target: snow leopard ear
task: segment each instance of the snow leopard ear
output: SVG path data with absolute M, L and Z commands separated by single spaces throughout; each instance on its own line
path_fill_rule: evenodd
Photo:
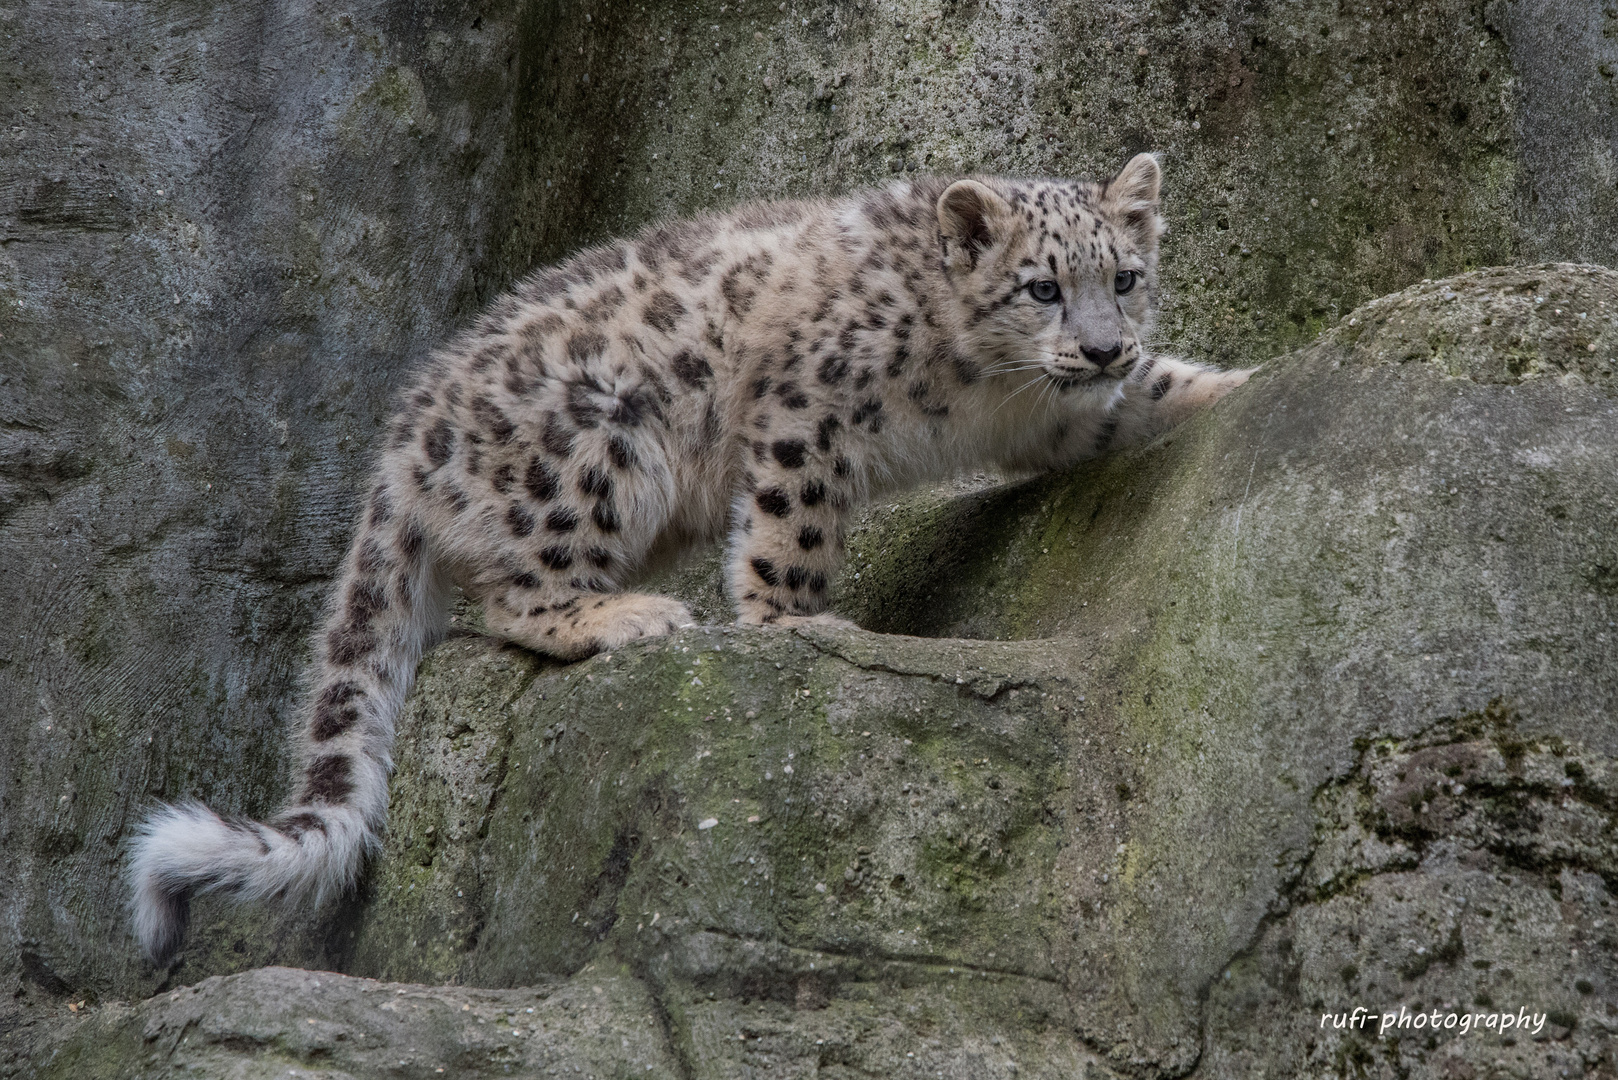
M 940 230 L 945 242 L 945 261 L 947 267 L 963 256 L 974 269 L 979 255 L 997 241 L 1005 238 L 1013 217 L 1013 211 L 1007 202 L 985 185 L 973 180 L 960 180 L 950 185 L 939 198 L 937 209 Z
M 1154 154 L 1142 153 L 1132 158 L 1116 176 L 1107 182 L 1103 189 L 1102 205 L 1104 210 L 1138 238 L 1144 246 L 1153 247 L 1165 229 L 1165 224 L 1158 212 L 1162 174 L 1160 164 Z

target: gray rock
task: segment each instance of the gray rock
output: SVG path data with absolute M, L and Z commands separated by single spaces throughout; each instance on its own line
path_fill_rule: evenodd
M 25 1065 L 22 1075 L 80 1080 L 165 1076 L 188 1072 L 213 1077 L 251 1078 L 474 1077 L 563 1075 L 670 1080 L 681 1075 L 654 1002 L 636 980 L 621 971 L 589 967 L 567 980 L 546 980 L 518 991 L 391 984 L 333 974 L 272 967 L 228 977 L 214 977 L 131 1006 L 122 1004 L 59 1010 L 32 1023 L 55 1026 L 52 1045 Z
M 1023 1068 L 1068 1075 L 1089 1054 L 1122 1071 L 1241 1075 L 1255 1055 L 1283 1075 L 1361 1057 L 1446 1076 L 1452 1059 L 1483 1068 L 1503 1051 L 1498 1037 L 1364 1039 L 1310 1029 L 1339 1007 L 1531 1011 L 1560 1018 L 1584 1042 L 1507 1051 L 1529 1066 L 1601 1060 L 1611 1049 L 1607 991 L 1618 973 L 1612 918 L 1614 631 L 1615 412 L 1610 359 L 1618 273 L 1547 266 L 1469 274 L 1373 302 L 1303 353 L 1276 361 L 1241 393 L 1148 450 L 1079 474 L 904 505 L 856 541 L 842 609 L 885 631 L 976 637 L 978 642 L 828 633 L 788 637 L 705 631 L 522 682 L 513 670 L 494 683 L 471 658 L 436 657 L 416 702 L 431 747 L 476 716 L 515 715 L 503 793 L 476 791 L 406 750 L 397 813 L 429 812 L 441 834 L 479 832 L 482 869 L 452 878 L 464 906 L 439 926 L 428 882 L 450 883 L 404 851 L 382 862 L 354 958 L 388 976 L 507 984 L 526 970 L 570 969 L 600 940 L 647 970 L 668 996 L 729 1017 L 748 996 L 795 1004 L 807 963 L 827 1001 L 926 1041 L 907 1019 L 911 993 L 941 994 L 964 978 L 1005 979 L 957 1004 L 952 1031 L 1019 1030 L 1056 1055 L 1022 1054 Z M 777 1014 L 772 1037 L 801 1053 L 824 1035 L 804 1010 Z M 963 1076 L 980 1068 L 958 1044 L 935 1051 Z M 446 813 L 430 793 L 465 788 L 472 802 Z M 500 685 L 514 695 L 502 706 L 478 696 Z M 875 1049 L 860 1067 L 887 1068 Z
M 1592 7 L 1541 2 L 1405 5 L 910 5 L 535 6 L 495 3 L 441 12 L 377 1 L 346 6 L 25 7 L 0 17 L 0 567 L 0 851 L 0 977 L 23 1003 L 143 998 L 181 982 L 278 963 L 530 982 L 631 944 L 530 923 L 500 883 L 526 881 L 474 832 L 391 850 L 368 894 L 341 911 L 276 919 L 205 903 L 183 968 L 153 973 L 133 955 L 117 882 L 127 832 L 153 798 L 200 797 L 227 811 L 262 814 L 285 784 L 284 734 L 330 569 L 339 561 L 370 447 L 401 374 L 517 275 L 588 241 L 740 198 L 833 192 L 914 169 L 1103 173 L 1139 149 L 1161 149 L 1171 178 L 1164 337 L 1194 356 L 1247 363 L 1328 337 L 1271 367 L 1237 399 L 1151 450 L 1070 478 L 930 494 L 876 510 L 837 602 L 871 630 L 1005 642 L 897 655 L 895 641 L 725 638 L 867 686 L 841 706 L 861 717 L 943 681 L 973 648 L 1014 687 L 1031 664 L 1066 733 L 1084 695 L 1082 741 L 1020 745 L 1019 792 L 1077 818 L 1059 826 L 985 817 L 952 840 L 1017 840 L 927 903 L 1011 896 L 1019 923 L 982 900 L 996 933 L 1033 934 L 1001 856 L 1108 875 L 1042 907 L 1058 957 L 1085 959 L 1060 996 L 1078 1020 L 1018 1004 L 1028 1022 L 981 1046 L 970 1016 L 1012 1015 L 986 990 L 951 1004 L 936 980 L 906 1000 L 864 966 L 837 985 L 870 987 L 864 1033 L 918 1031 L 942 1069 L 1036 1068 L 1213 1069 L 1244 1008 L 1218 995 L 1235 986 L 1278 1018 L 1305 994 L 1269 958 L 1327 948 L 1285 920 L 1371 899 L 1302 900 L 1332 786 L 1369 768 L 1358 738 L 1412 753 L 1467 719 L 1498 715 L 1525 747 L 1565 746 L 1591 767 L 1613 755 L 1610 647 L 1613 598 L 1610 277 L 1566 268 L 1445 280 L 1341 316 L 1381 294 L 1481 265 L 1547 259 L 1614 260 L 1612 20 Z M 517 786 L 497 767 L 525 725 L 475 724 L 461 701 L 523 703 L 566 674 L 485 649 L 463 680 L 443 668 L 420 695 L 470 725 L 410 768 L 457 779 L 431 797 L 405 772 L 397 821 L 497 821 Z M 797 933 L 767 907 L 725 923 L 741 942 L 859 957 L 897 923 Z M 1612 953 L 1592 921 L 1563 1016 L 1591 1069 Z M 1556 911 L 1600 872 L 1587 860 L 1510 872 L 1520 910 Z M 1294 1035 L 1250 1021 L 1268 1042 L 1229 1045 L 1227 1069 L 1301 1070 Z M 713 942 L 634 973 L 665 1005 L 697 986 Z M 741 996 L 692 997 L 688 1030 L 724 1031 Z M 715 621 L 726 617 L 708 563 L 673 579 Z M 609 799 L 591 839 L 596 881 L 627 811 Z M 795 1025 L 851 1007 L 816 977 L 797 1010 Z M 955 718 L 1014 733 L 1008 689 Z M 1049 971 L 1018 953 L 1016 1001 L 1047 1001 Z M 824 1070 L 889 1061 L 826 1039 Z M 386 881 L 444 901 L 408 912 L 385 896 Z M 1434 881 L 1444 845 L 1411 856 Z M 1474 858 L 1506 858 L 1485 839 L 1470 839 Z
M 0 608 L 0 845 L 11 858 L 0 883 L 0 981 L 54 990 L 150 992 L 158 983 L 129 950 L 119 883 L 123 843 L 153 797 L 194 794 L 229 812 L 273 810 L 286 776 L 283 741 L 327 579 L 344 550 L 354 497 L 399 374 L 480 305 L 480 294 L 509 279 L 490 206 L 507 182 L 514 24 L 498 9 L 445 35 L 381 3 L 338 9 L 298 3 L 144 8 L 10 7 L 0 14 L 0 325 Z
M 1520 741 L 1512 716 L 1498 708 L 1435 728 L 1416 739 L 1369 742 L 1355 771 L 1315 797 L 1321 838 L 1292 893 L 1295 905 L 1275 918 L 1209 993 L 1207 1024 L 1212 1037 L 1199 1068 L 1209 1075 L 1245 1075 L 1258 1063 L 1283 1076 L 1340 1070 L 1349 1063 L 1424 1076 L 1579 1076 L 1612 1062 L 1617 941 L 1610 883 L 1618 879 L 1618 846 L 1612 845 L 1614 762 L 1556 739 Z M 1500 1017 L 1509 1014 L 1525 1023 L 1500 1030 Z M 1432 1010 L 1448 1027 L 1432 1026 Z
M 1618 273 L 1574 265 L 1466 274 L 1368 304 L 1310 348 L 1274 361 L 1239 393 L 1149 448 L 1085 470 L 951 497 L 926 495 L 866 523 L 842 609 L 890 632 L 698 629 L 568 666 L 472 636 L 453 640 L 428 657 L 402 723 L 388 847 L 347 909 L 301 927 L 204 904 L 179 979 L 267 951 L 330 949 L 348 973 L 429 986 L 519 987 L 588 970 L 626 971 L 655 1007 L 687 1076 L 853 1074 L 1213 1077 L 1354 1070 L 1450 1078 L 1510 1067 L 1532 1076 L 1610 1063 L 1618 957 L 1612 897 L 1617 860 L 1613 558 L 1618 430 L 1605 342 L 1618 315 Z M 1538 1016 L 1524 1031 L 1397 1028 L 1407 1015 Z M 40 1051 L 79 1036 L 18 1031 L 7 1043 Z

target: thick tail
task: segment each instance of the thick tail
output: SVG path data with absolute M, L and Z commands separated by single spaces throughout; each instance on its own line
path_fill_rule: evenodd
M 395 724 L 423 651 L 444 631 L 447 595 L 422 529 L 416 522 L 393 515 L 385 484 L 373 494 L 316 647 L 318 674 L 305 710 L 299 744 L 303 780 L 298 794 L 280 814 L 264 823 L 222 817 L 196 801 L 160 808 L 141 825 L 130 859 L 134 932 L 151 959 L 165 964 L 183 940 L 190 896 L 219 889 L 243 900 L 268 899 L 320 903 L 351 888 L 385 826 Z

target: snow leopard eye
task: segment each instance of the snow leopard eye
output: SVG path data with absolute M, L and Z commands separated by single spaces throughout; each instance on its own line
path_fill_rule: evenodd
M 1060 297 L 1060 290 L 1058 285 L 1054 280 L 1043 279 L 1032 282 L 1028 287 L 1031 295 L 1034 299 L 1043 303 L 1051 303 L 1057 301 Z
M 1121 295 L 1129 293 L 1134 287 L 1139 276 L 1137 272 L 1128 270 L 1117 272 L 1114 282 L 1115 293 Z

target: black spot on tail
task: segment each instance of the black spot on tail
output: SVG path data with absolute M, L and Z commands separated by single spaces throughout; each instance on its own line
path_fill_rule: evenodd
M 556 533 L 565 533 L 572 532 L 578 526 L 578 516 L 572 509 L 564 507 L 557 507 L 546 516 L 546 526 L 549 531 Z
M 346 625 L 333 628 L 327 638 L 327 653 L 332 662 L 341 666 L 352 666 L 373 652 L 377 644 L 375 636 L 369 632 Z
M 324 803 L 330 805 L 341 805 L 353 791 L 352 762 L 348 755 L 332 754 L 315 758 L 308 766 L 304 790 L 298 801 L 302 804 Z
M 822 530 L 814 526 L 805 526 L 800 531 L 798 538 L 798 543 L 801 549 L 807 551 L 812 550 L 820 546 L 824 539 Z
M 159 878 L 156 882 L 158 893 L 157 899 L 159 935 L 150 945 L 152 959 L 159 968 L 167 967 L 184 938 L 189 921 L 189 902 L 191 887 L 189 882 Z M 51 993 L 66 994 L 72 989 L 57 976 L 30 950 L 24 950 L 20 956 L 21 965 L 28 978 Z
M 591 513 L 592 521 L 601 532 L 609 534 L 618 532 L 620 525 L 620 520 L 613 505 L 609 502 L 601 501 L 595 506 Z
M 316 741 L 326 741 L 348 731 L 359 719 L 358 707 L 351 702 L 363 693 L 362 688 L 353 682 L 344 681 L 332 684 L 324 689 L 317 698 L 310 726 L 310 735 Z
M 750 560 L 750 564 L 767 586 L 776 586 L 780 581 L 774 564 L 766 559 L 756 557 Z
M 320 815 L 310 812 L 301 812 L 281 817 L 270 823 L 270 827 L 296 841 L 307 832 L 318 832 L 324 834 L 326 830 L 326 823 Z
M 348 606 L 345 611 L 349 626 L 361 630 L 369 626 L 379 611 L 388 609 L 388 592 L 374 581 L 355 581 L 348 592 Z
M 355 562 L 356 567 L 360 572 L 368 575 L 377 574 L 389 567 L 389 560 L 379 541 L 373 537 L 368 537 L 360 543 Z
M 544 548 L 540 553 L 541 563 L 553 570 L 564 570 L 570 567 L 573 561 L 573 554 L 570 548 L 559 545 L 555 545 Z
M 812 507 L 819 504 L 826 498 L 827 490 L 824 482 L 817 480 L 806 483 L 801 490 L 800 497 L 805 507 Z
M 426 541 L 425 535 L 419 524 L 412 520 L 399 534 L 399 551 L 409 565 L 414 565 L 419 561 Z

